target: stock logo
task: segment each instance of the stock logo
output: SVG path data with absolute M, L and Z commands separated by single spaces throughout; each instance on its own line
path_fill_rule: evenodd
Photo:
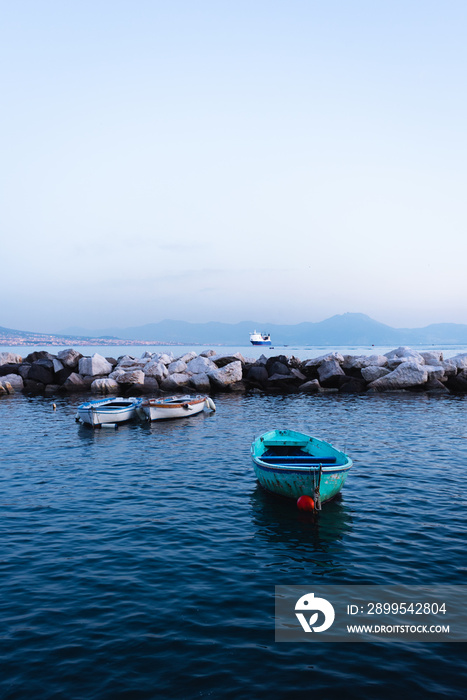
M 333 624 L 335 617 L 335 612 L 333 606 L 326 599 L 317 597 L 315 598 L 313 593 L 308 593 L 299 598 L 295 606 L 295 613 L 302 627 L 305 632 L 322 632 L 328 629 Z M 324 621 L 320 626 L 315 626 L 319 616 L 318 612 L 324 613 Z M 311 613 L 308 621 L 303 613 Z

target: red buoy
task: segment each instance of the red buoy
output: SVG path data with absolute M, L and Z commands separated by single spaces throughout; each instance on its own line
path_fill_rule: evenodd
M 314 499 L 306 495 L 302 495 L 297 501 L 297 506 L 299 510 L 308 511 L 313 511 L 315 507 Z

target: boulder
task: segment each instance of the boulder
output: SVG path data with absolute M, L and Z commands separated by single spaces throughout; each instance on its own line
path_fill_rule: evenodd
M 74 368 L 78 367 L 79 361 L 82 358 L 82 354 L 71 348 L 68 348 L 57 353 L 57 358 L 62 362 L 64 366 L 74 369 Z
M 443 367 L 444 371 L 444 376 L 447 377 L 455 376 L 457 373 L 458 369 L 455 363 L 449 359 L 447 360 L 441 361 L 440 365 Z
M 426 365 L 439 365 L 443 360 L 443 353 L 440 351 L 431 351 L 429 352 L 421 352 L 420 354 L 424 360 Z
M 446 387 L 451 391 L 455 393 L 467 393 L 467 370 L 462 370 L 457 376 L 453 376 L 449 377 L 446 383 Z
M 322 362 L 318 369 L 318 375 L 320 384 L 322 387 L 333 388 L 338 388 L 343 382 L 347 378 L 337 359 L 332 358 Z
M 39 360 L 48 360 L 52 361 L 55 356 L 46 351 L 37 351 L 29 354 L 24 360 L 26 362 L 31 363 L 35 362 Z
M 198 392 L 205 393 L 209 392 L 210 388 L 210 383 L 208 375 L 205 373 L 196 373 L 191 376 L 190 381 L 190 385 Z
M 425 364 L 424 358 L 421 354 L 407 346 L 402 346 L 385 354 L 388 361 L 387 365 L 391 371 L 393 370 L 402 363 L 409 362 L 415 363 L 421 365 Z
M 119 384 L 138 385 L 138 384 L 142 385 L 144 384 L 145 376 L 143 371 L 139 369 L 135 369 L 124 372 L 117 377 L 115 381 Z
M 178 360 L 185 363 L 186 364 L 192 360 L 197 357 L 197 353 L 193 351 L 191 351 L 177 358 L 177 360 Z
M 226 388 L 238 381 L 242 381 L 242 364 L 239 360 L 232 362 L 221 368 L 215 370 L 211 370 L 207 373 L 210 380 L 213 385 L 218 388 Z
M 79 374 L 91 376 L 107 375 L 113 370 L 112 366 L 104 357 L 97 353 L 96 353 L 91 357 L 82 357 L 79 361 Z
M 61 388 L 59 385 L 55 384 L 50 384 L 45 387 L 44 391 L 45 395 L 49 395 L 47 396 L 53 395 L 58 392 Z
M 162 382 L 168 375 L 168 368 L 164 363 L 159 360 L 152 360 L 144 367 L 143 371 L 146 377 L 151 377 L 155 379 L 159 382 Z
M 201 355 L 188 362 L 186 367 L 188 371 L 194 374 L 206 374 L 208 371 L 217 369 L 217 367 L 212 360 L 207 357 Z
M 306 377 L 300 370 L 296 368 L 292 368 L 290 371 L 291 375 L 302 382 L 305 382 L 307 378 Z
M 275 374 L 286 375 L 290 375 L 291 372 L 286 364 L 280 361 L 275 361 L 271 363 L 267 363 L 266 368 L 270 377 Z
M 333 360 L 340 364 L 344 363 L 344 358 L 341 354 L 337 352 L 330 353 L 314 358 L 305 361 L 304 366 L 308 368 L 319 367 L 323 362 Z
M 425 384 L 428 379 L 428 372 L 425 366 L 409 360 L 400 364 L 390 373 L 370 383 L 370 387 L 378 391 L 394 390 L 398 390 Z
M 157 359 L 167 365 L 174 361 L 174 357 L 172 353 L 169 354 L 165 353 L 161 353 Z
M 55 373 L 55 382 L 59 384 L 60 385 L 62 385 L 71 374 L 73 371 L 71 367 L 66 366 L 61 370 L 60 371 Z
M 24 385 L 22 377 L 18 374 L 10 374 L 0 377 L 0 383 L 5 386 L 8 384 L 12 387 L 14 391 L 21 391 L 24 389 Z
M 83 379 L 78 373 L 72 372 L 66 380 L 63 385 L 63 387 L 66 391 L 71 392 L 82 391 L 86 389 L 86 384 Z
M 168 365 L 168 369 L 169 375 L 172 374 L 181 374 L 186 372 L 187 366 L 185 362 L 181 360 L 175 360 Z
M 118 363 L 116 359 L 112 357 L 107 357 L 105 358 L 111 365 L 113 369 Z
M 356 356 L 344 355 L 344 361 L 342 365 L 344 369 L 361 369 L 366 368 L 372 366 L 382 367 L 388 365 L 388 358 L 383 355 L 376 355 L 366 356 L 364 355 Z
M 64 365 L 63 364 L 59 359 L 55 358 L 52 361 L 52 368 L 54 373 L 57 373 L 64 369 Z
M 21 356 L 17 354 L 8 352 L 0 352 L 0 365 L 6 364 L 9 363 L 16 364 L 20 364 L 24 361 L 23 360 Z
M 442 380 L 445 376 L 445 368 L 441 365 L 425 365 L 424 367 L 428 373 L 428 381 L 433 380 L 431 379 Z
M 5 376 L 9 374 L 20 374 L 19 370 L 22 365 L 18 363 L 6 363 L 2 365 L 0 365 L 0 376 Z
M 213 356 L 216 355 L 216 351 L 215 351 L 211 349 L 201 352 L 200 355 L 202 357 L 208 357 L 208 358 Z
M 381 366 L 369 366 L 361 369 L 361 373 L 362 377 L 366 382 L 370 383 L 390 373 L 390 370 L 385 367 Z
M 361 378 L 352 377 L 348 377 L 347 381 L 343 382 L 339 388 L 339 393 L 361 393 L 366 391 L 367 385 L 365 381 Z
M 15 392 L 15 391 L 11 384 L 7 381 L 5 377 L 0 378 L 0 385 L 3 389 L 3 393 L 10 394 L 16 393 Z
M 268 373 L 265 365 L 254 365 L 249 368 L 246 378 L 249 382 L 263 386 L 268 379 Z
M 33 380 L 26 379 L 24 382 L 24 391 L 29 394 L 40 394 L 44 393 L 45 389 L 45 385 L 43 383 Z
M 93 393 L 106 394 L 114 394 L 118 393 L 119 387 L 118 383 L 114 379 L 110 379 L 108 378 L 101 378 L 95 379 L 92 383 L 90 388 Z
M 8 392 L 6 388 L 0 383 L 0 396 L 8 394 Z
M 184 389 L 190 386 L 192 377 L 185 373 L 173 373 L 163 380 L 160 386 L 162 390 L 168 392 L 177 391 L 182 388 Z
M 45 385 L 54 383 L 53 363 L 49 360 L 46 359 L 42 360 L 33 361 L 30 367 L 28 375 L 28 380 L 39 382 Z
M 467 369 L 467 353 L 462 353 L 450 358 L 449 359 L 449 363 L 454 364 L 457 368 L 459 370 Z
M 143 388 L 145 394 L 152 394 L 156 395 L 159 394 L 159 383 L 156 378 L 151 376 L 145 375 Z
M 20 365 L 19 366 L 18 372 L 22 377 L 24 381 L 28 376 L 31 366 L 32 365 L 28 363 L 24 363 Z
M 222 368 L 237 361 L 245 365 L 245 359 L 241 353 L 237 352 L 232 354 L 218 354 L 211 357 L 211 360 L 215 363 L 218 368 Z
M 442 393 L 449 394 L 450 392 L 448 388 L 440 381 L 434 378 L 428 380 L 424 388 L 429 393 L 441 394 Z
M 322 391 L 321 387 L 318 380 L 317 379 L 313 379 L 304 383 L 299 386 L 299 390 L 302 392 L 311 393 L 318 393 Z

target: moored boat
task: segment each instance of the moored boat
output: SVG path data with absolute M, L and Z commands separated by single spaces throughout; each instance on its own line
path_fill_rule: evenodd
M 160 398 L 147 399 L 142 402 L 138 409 L 138 415 L 150 421 L 182 418 L 198 414 L 206 408 L 216 411 L 216 407 L 213 400 L 209 397 L 199 395 L 195 396 L 189 395 L 187 396 L 175 396 Z
M 106 424 L 110 424 L 121 423 L 130 420 L 135 416 L 137 407 L 141 404 L 142 399 L 133 397 L 126 398 L 119 397 L 88 401 L 82 404 L 77 408 L 76 420 L 94 426 L 98 426 Z
M 271 346 L 271 341 L 270 334 L 266 333 L 260 333 L 255 330 L 250 336 L 250 341 L 252 345 L 259 346 Z
M 302 433 L 290 430 L 272 430 L 255 439 L 250 449 L 256 475 L 260 484 L 268 491 L 291 498 L 298 499 L 303 496 L 313 499 L 315 508 L 319 510 L 322 503 L 330 500 L 338 494 L 345 482 L 348 472 L 352 465 L 352 460 L 345 454 L 326 442 Z

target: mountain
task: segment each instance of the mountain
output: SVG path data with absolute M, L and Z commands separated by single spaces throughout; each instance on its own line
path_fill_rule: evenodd
M 160 322 L 141 326 L 124 328 L 104 328 L 92 331 L 84 328 L 67 328 L 62 334 L 92 337 L 111 336 L 129 340 L 209 345 L 249 345 L 249 334 L 254 330 L 270 332 L 274 345 L 326 345 L 330 346 L 347 345 L 381 345 L 390 346 L 426 344 L 467 344 L 467 325 L 446 323 L 434 324 L 418 329 L 397 329 L 377 321 L 364 314 L 356 313 L 344 313 L 316 323 L 306 322 L 294 325 L 267 324 L 250 321 L 233 324 L 214 322 L 196 324 L 183 321 L 165 320 Z

